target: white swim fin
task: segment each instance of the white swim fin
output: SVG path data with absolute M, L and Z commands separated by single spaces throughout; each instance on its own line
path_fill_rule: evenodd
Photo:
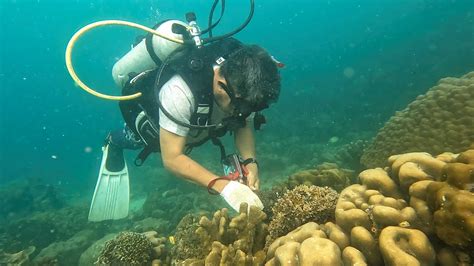
M 129 208 L 129 182 L 128 169 L 123 156 L 123 150 L 111 144 L 107 144 L 102 148 L 103 154 L 100 170 L 92 201 L 88 218 L 89 221 L 115 220 L 125 218 L 128 216 Z

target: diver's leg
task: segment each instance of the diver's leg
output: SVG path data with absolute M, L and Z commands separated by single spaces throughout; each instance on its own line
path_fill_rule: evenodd
M 123 153 L 123 149 L 137 148 L 139 143 L 131 138 L 126 136 L 127 131 L 122 130 L 112 132 L 106 137 L 106 142 L 103 148 L 103 154 L 98 179 L 94 193 L 88 217 L 89 221 L 100 221 L 112 219 L 120 219 L 124 218 L 128 215 L 129 201 L 129 181 L 128 170 Z
M 107 143 L 110 143 L 114 145 L 123 149 L 127 149 L 136 150 L 144 147 L 144 144 L 142 140 L 137 136 L 126 126 L 125 125 L 123 129 L 122 129 L 111 131 L 106 139 Z

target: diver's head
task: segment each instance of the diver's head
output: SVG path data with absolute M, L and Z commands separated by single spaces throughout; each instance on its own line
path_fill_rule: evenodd
M 266 108 L 272 103 L 277 101 L 280 91 L 280 77 L 276 63 L 268 53 L 260 47 L 255 45 L 243 45 L 242 47 L 231 53 L 222 65 L 215 69 L 214 82 L 214 95 L 217 103 L 224 112 L 242 116 L 247 116 L 252 112 L 260 111 Z

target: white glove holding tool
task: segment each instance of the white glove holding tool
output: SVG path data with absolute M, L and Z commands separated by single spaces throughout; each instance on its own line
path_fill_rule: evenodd
M 245 202 L 250 206 L 255 206 L 262 210 L 264 206 L 258 196 L 247 186 L 237 181 L 230 181 L 224 188 L 220 194 L 233 209 L 238 212 L 241 204 Z

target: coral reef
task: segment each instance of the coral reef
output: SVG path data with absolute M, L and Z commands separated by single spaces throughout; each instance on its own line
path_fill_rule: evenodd
M 29 256 L 34 252 L 36 248 L 34 246 L 30 246 L 24 250 L 21 251 L 16 253 L 7 253 L 0 250 L 0 264 L 3 265 L 29 265 L 30 263 Z
M 87 224 L 87 209 L 79 207 L 66 207 L 56 210 L 49 210 L 42 212 L 33 212 L 28 216 L 16 219 L 9 220 L 7 224 L 0 227 L 1 244 L 0 248 L 4 249 L 8 252 L 24 249 L 29 245 L 34 245 L 39 251 L 56 241 L 67 240 L 75 234 L 83 229 Z
M 198 213 L 207 212 L 211 213 L 215 210 L 227 205 L 221 200 L 223 199 L 213 197 L 212 198 L 202 190 L 196 190 L 196 188 L 189 184 L 183 184 L 183 189 L 173 189 L 164 191 L 156 190 L 152 190 L 149 194 L 143 206 L 142 218 L 152 218 L 163 219 L 165 216 L 167 221 L 161 224 L 160 228 L 155 228 L 160 231 L 168 234 L 175 230 L 175 226 L 180 222 L 181 218 L 190 213 Z M 177 201 L 181 204 L 176 204 Z
M 2 222 L 3 218 L 13 219 L 19 216 L 26 215 L 35 211 L 55 210 L 65 206 L 65 200 L 60 194 L 57 187 L 46 183 L 40 179 L 36 178 L 31 178 L 23 180 L 18 180 L 10 183 L 0 188 L 0 206 L 3 206 L 0 210 L 0 222 Z
M 340 168 L 337 164 L 325 162 L 325 163 L 319 165 L 314 169 L 306 170 L 298 172 L 290 176 L 288 180 L 288 187 L 293 188 L 299 185 L 303 184 L 308 186 L 313 185 L 323 187 L 327 186 L 339 191 L 353 183 L 354 171 L 348 169 L 344 169 Z
M 151 243 L 153 245 L 153 249 L 152 256 L 153 259 L 151 264 L 155 266 L 156 265 L 169 265 L 171 261 L 171 257 L 169 257 L 168 250 L 166 247 L 167 241 L 168 240 L 164 237 L 160 237 L 156 231 L 150 231 L 142 233 Z
M 272 209 L 274 205 L 288 190 L 287 186 L 285 181 L 285 183 L 278 183 L 274 185 L 269 189 L 268 190 L 264 189 L 259 191 L 256 191 L 256 193 L 262 202 L 264 206 L 264 207 L 263 211 L 267 214 L 267 219 L 271 219 L 273 218 L 273 214 Z
M 395 114 L 378 133 L 373 142 L 364 152 L 361 161 L 364 165 L 370 168 L 384 166 L 386 163 L 385 159 L 391 155 L 416 151 L 425 151 L 431 154 L 437 154 L 447 151 L 458 153 L 469 148 L 474 141 L 474 72 L 471 72 L 460 78 L 442 78 L 437 85 L 432 88 L 424 95 L 420 96 L 405 109 Z
M 81 266 L 87 266 L 94 265 L 94 264 L 97 260 L 101 252 L 104 248 L 107 241 L 114 239 L 117 235 L 117 233 L 110 233 L 112 234 L 108 234 L 101 238 L 97 240 L 84 251 L 80 256 L 78 265 Z
M 199 223 L 200 217 L 194 214 L 189 214 L 182 218 L 176 229 L 176 232 L 174 236 L 175 241 L 175 245 L 171 248 L 171 255 L 175 261 L 183 261 L 189 258 L 196 258 L 200 259 L 204 258 L 206 254 L 203 249 L 199 248 L 201 244 L 201 240 L 195 232 L 199 227 Z
M 429 241 L 428 237 L 422 232 L 418 230 L 398 227 L 390 226 L 383 229 L 380 235 L 379 240 L 380 245 L 379 245 L 381 254 L 384 259 L 385 265 L 435 265 L 435 252 Z
M 201 254 L 200 257 L 189 257 L 183 261 L 176 261 L 175 264 L 182 265 L 233 265 L 262 264 L 265 258 L 265 254 L 263 250 L 264 239 L 267 234 L 267 227 L 263 222 L 266 218 L 265 213 L 253 206 L 249 209 L 247 203 L 240 206 L 239 214 L 231 219 L 230 218 L 225 208 L 215 213 L 210 221 L 205 215 L 200 218 L 199 225 L 195 232 L 199 237 L 201 245 L 195 246 L 196 251 L 191 252 L 194 254 Z M 177 241 L 188 241 L 187 238 L 182 238 Z M 190 241 L 194 241 L 193 237 Z
M 33 260 L 35 264 L 40 265 L 72 265 L 76 264 L 79 260 L 82 251 L 92 244 L 93 240 L 97 237 L 95 232 L 92 230 L 87 230 L 87 229 L 77 233 L 69 239 L 65 241 L 61 241 L 55 242 L 40 251 L 40 252 Z
M 364 169 L 361 163 L 360 164 L 360 159 L 362 155 L 364 150 L 370 143 L 366 140 L 361 140 L 360 138 L 365 136 L 357 136 L 357 139 L 349 142 L 350 143 L 345 144 L 337 149 L 333 154 L 331 161 L 336 163 L 340 166 L 346 168 L 353 169 L 357 171 Z
M 267 261 L 266 265 L 272 266 L 273 265 L 342 265 L 341 250 L 345 250 L 349 245 L 349 238 L 343 233 L 342 229 L 332 222 L 328 222 L 323 225 L 319 225 L 313 222 L 309 222 L 297 228 L 286 235 L 279 238 L 272 243 L 268 249 L 267 256 Z M 361 262 L 365 261 L 364 257 L 356 254 L 352 251 L 346 251 L 351 254 L 346 256 L 354 262 Z M 319 255 L 324 253 L 324 256 Z
M 365 265 L 471 265 L 474 257 L 474 195 L 473 191 L 474 177 L 474 150 L 469 150 L 460 154 L 444 153 L 434 157 L 426 153 L 411 153 L 392 156 L 389 160 L 391 166 L 384 170 L 380 168 L 364 170 L 359 176 L 361 184 L 354 184 L 343 190 L 338 200 L 335 213 L 336 223 L 317 224 L 311 221 L 272 242 L 267 251 L 267 265 L 313 264 L 350 265 L 358 264 Z
M 275 239 L 286 234 L 299 226 L 308 222 L 314 222 L 323 223 L 333 218 L 338 194 L 336 191 L 328 187 L 324 187 L 300 185 L 285 193 L 276 203 L 272 209 L 274 215 L 269 225 L 269 235 L 266 240 L 267 246 Z
M 113 239 L 106 242 L 104 248 L 101 252 L 96 263 L 102 265 L 142 265 L 147 263 L 151 263 L 152 259 L 153 245 L 149 239 L 143 234 L 131 232 L 121 232 Z

